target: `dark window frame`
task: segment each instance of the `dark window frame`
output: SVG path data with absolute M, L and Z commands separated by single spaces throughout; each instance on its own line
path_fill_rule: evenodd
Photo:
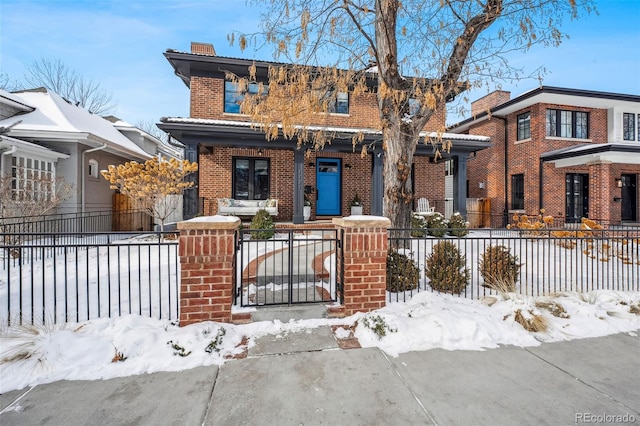
M 623 140 L 628 141 L 636 141 L 636 113 L 623 113 L 622 125 L 623 129 Z M 628 118 L 631 118 L 630 123 L 631 121 L 631 128 L 629 128 L 629 124 Z
M 517 141 L 529 139 L 531 138 L 531 122 L 530 111 L 517 115 Z
M 524 194 L 525 196 L 524 187 L 524 174 L 515 174 L 511 176 L 511 210 L 524 210 Z
M 350 108 L 350 94 L 347 92 L 332 91 L 327 92 L 327 96 L 331 98 L 329 103 L 327 112 L 331 114 L 341 114 L 348 115 Z M 346 103 L 344 99 L 340 100 L 339 97 L 341 95 L 346 95 Z
M 590 134 L 589 130 L 590 124 L 590 113 L 585 111 L 580 111 L 556 109 L 547 109 L 545 115 L 545 135 L 548 137 L 555 137 L 575 139 L 588 139 Z M 568 122 L 566 119 L 567 115 L 569 118 Z
M 250 200 L 265 200 L 270 198 L 271 163 L 270 158 L 260 157 L 232 157 L 232 174 L 231 191 L 233 199 Z M 236 169 L 238 161 L 248 161 L 247 192 L 247 197 L 238 195 L 241 189 L 236 186 L 239 185 Z M 256 177 L 255 175 L 256 171 L 255 165 L 257 161 L 266 161 L 267 169 L 266 191 L 257 191 L 255 187 Z M 256 198 L 256 193 L 262 192 L 262 195 L 257 195 L 262 198 Z
M 259 83 L 251 82 L 246 91 L 238 94 L 237 87 L 237 83 L 233 82 L 229 80 L 225 80 L 224 83 L 223 110 L 224 113 L 233 114 L 242 114 L 240 110 L 240 105 L 244 99 L 246 93 L 253 94 L 259 94 Z M 263 90 L 266 92 L 266 85 Z

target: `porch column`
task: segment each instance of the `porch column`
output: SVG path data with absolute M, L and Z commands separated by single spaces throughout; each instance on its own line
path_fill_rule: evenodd
M 341 294 L 341 301 L 344 308 L 344 313 L 348 316 L 358 312 L 368 312 L 384 307 L 386 303 L 386 263 L 388 247 L 388 239 L 387 230 L 390 225 L 390 220 L 384 217 L 370 216 L 363 219 L 341 218 L 334 218 L 332 221 L 338 231 L 342 231 L 343 261 L 342 267 L 343 275 L 343 286 Z
M 467 216 L 466 202 L 467 186 L 467 156 L 455 156 L 454 171 L 455 171 L 454 178 L 454 186 L 453 190 L 454 194 L 454 212 L 459 212 L 465 219 Z
M 383 214 L 383 200 L 384 190 L 383 167 L 383 163 L 384 155 L 382 150 L 372 152 L 373 161 L 371 203 L 371 215 L 382 216 Z
M 199 217 L 178 223 L 177 227 L 180 232 L 179 242 L 180 272 L 181 276 L 180 289 L 180 304 L 179 321 L 181 326 L 204 321 L 232 322 L 231 308 L 233 300 L 233 266 L 235 246 L 234 233 L 240 225 L 240 219 L 232 217 L 213 216 L 215 217 Z
M 300 224 L 304 223 L 303 209 L 304 203 L 304 151 L 300 148 L 296 148 L 294 152 L 294 171 L 293 194 L 293 224 Z

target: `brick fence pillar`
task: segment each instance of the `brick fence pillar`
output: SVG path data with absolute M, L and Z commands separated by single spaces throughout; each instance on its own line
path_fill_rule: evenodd
M 215 217 L 201 217 L 177 223 L 177 227 L 180 232 L 179 243 L 179 250 L 181 274 L 180 291 L 180 309 L 179 318 L 181 326 L 204 321 L 231 322 L 231 308 L 233 300 L 233 287 L 234 233 L 240 224 L 239 218 L 221 217 L 218 221 Z
M 386 263 L 388 247 L 388 239 L 387 230 L 390 225 L 389 219 L 376 216 L 361 216 L 357 218 L 349 217 L 333 219 L 333 223 L 338 230 L 343 230 L 343 262 L 344 269 L 342 301 L 346 315 L 352 315 L 357 312 L 368 312 L 384 307 L 386 303 Z

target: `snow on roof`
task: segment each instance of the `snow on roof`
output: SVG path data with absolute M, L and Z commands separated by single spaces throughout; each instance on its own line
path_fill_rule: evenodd
M 23 111 L 33 111 L 34 107 L 26 104 L 20 97 L 4 90 L 0 88 L 0 103 L 10 105 Z
M 162 119 L 163 122 L 168 123 L 199 124 L 250 128 L 255 123 L 228 120 L 208 119 L 173 117 L 167 117 Z M 425 131 L 420 133 L 420 137 L 427 137 L 460 140 L 490 142 L 490 137 L 485 136 L 461 134 L 430 132 Z M 309 130 L 321 130 L 340 133 L 356 133 L 361 132 L 367 134 L 382 134 L 382 130 L 367 128 L 333 127 L 329 126 L 308 126 Z
M 17 92 L 12 95 L 23 103 L 35 107 L 33 111 L 19 115 L 21 122 L 11 129 L 16 136 L 25 137 L 25 132 L 45 132 L 52 137 L 66 133 L 76 134 L 83 139 L 88 139 L 98 143 L 106 143 L 111 150 L 145 159 L 151 156 L 143 150 L 125 136 L 110 122 L 99 116 L 92 114 L 83 108 L 71 104 L 53 92 L 44 89 L 40 91 L 33 91 Z M 14 122 L 16 117 L 0 120 L 0 126 Z

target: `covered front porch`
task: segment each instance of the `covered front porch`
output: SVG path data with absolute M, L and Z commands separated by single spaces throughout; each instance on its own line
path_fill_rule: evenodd
M 305 199 L 312 204 L 312 220 L 320 220 L 349 215 L 351 203 L 357 194 L 363 205 L 363 214 L 383 216 L 383 172 L 384 154 L 380 132 L 372 129 L 336 129 L 332 141 L 319 151 L 296 146 L 296 142 L 280 138 L 267 142 L 262 132 L 252 129 L 250 123 L 220 120 L 183 118 L 165 118 L 158 126 L 185 145 L 185 158 L 199 163 L 199 173 L 193 177 L 197 189 L 185 194 L 184 215 L 188 218 L 201 214 L 209 215 L 217 214 L 217 199 L 223 197 L 250 200 L 278 199 L 278 211 L 276 221 L 303 224 Z M 412 173 L 415 200 L 421 197 L 440 202 L 444 214 L 445 199 L 452 210 L 466 215 L 467 178 L 466 173 L 467 158 L 474 153 L 489 146 L 488 137 L 446 134 L 425 134 L 425 138 L 434 137 L 440 141 L 451 142 L 452 147 L 449 152 L 441 152 L 443 158 L 436 161 L 434 145 L 422 143 L 417 147 Z M 351 137 L 358 132 L 364 133 L 364 141 L 354 149 Z

